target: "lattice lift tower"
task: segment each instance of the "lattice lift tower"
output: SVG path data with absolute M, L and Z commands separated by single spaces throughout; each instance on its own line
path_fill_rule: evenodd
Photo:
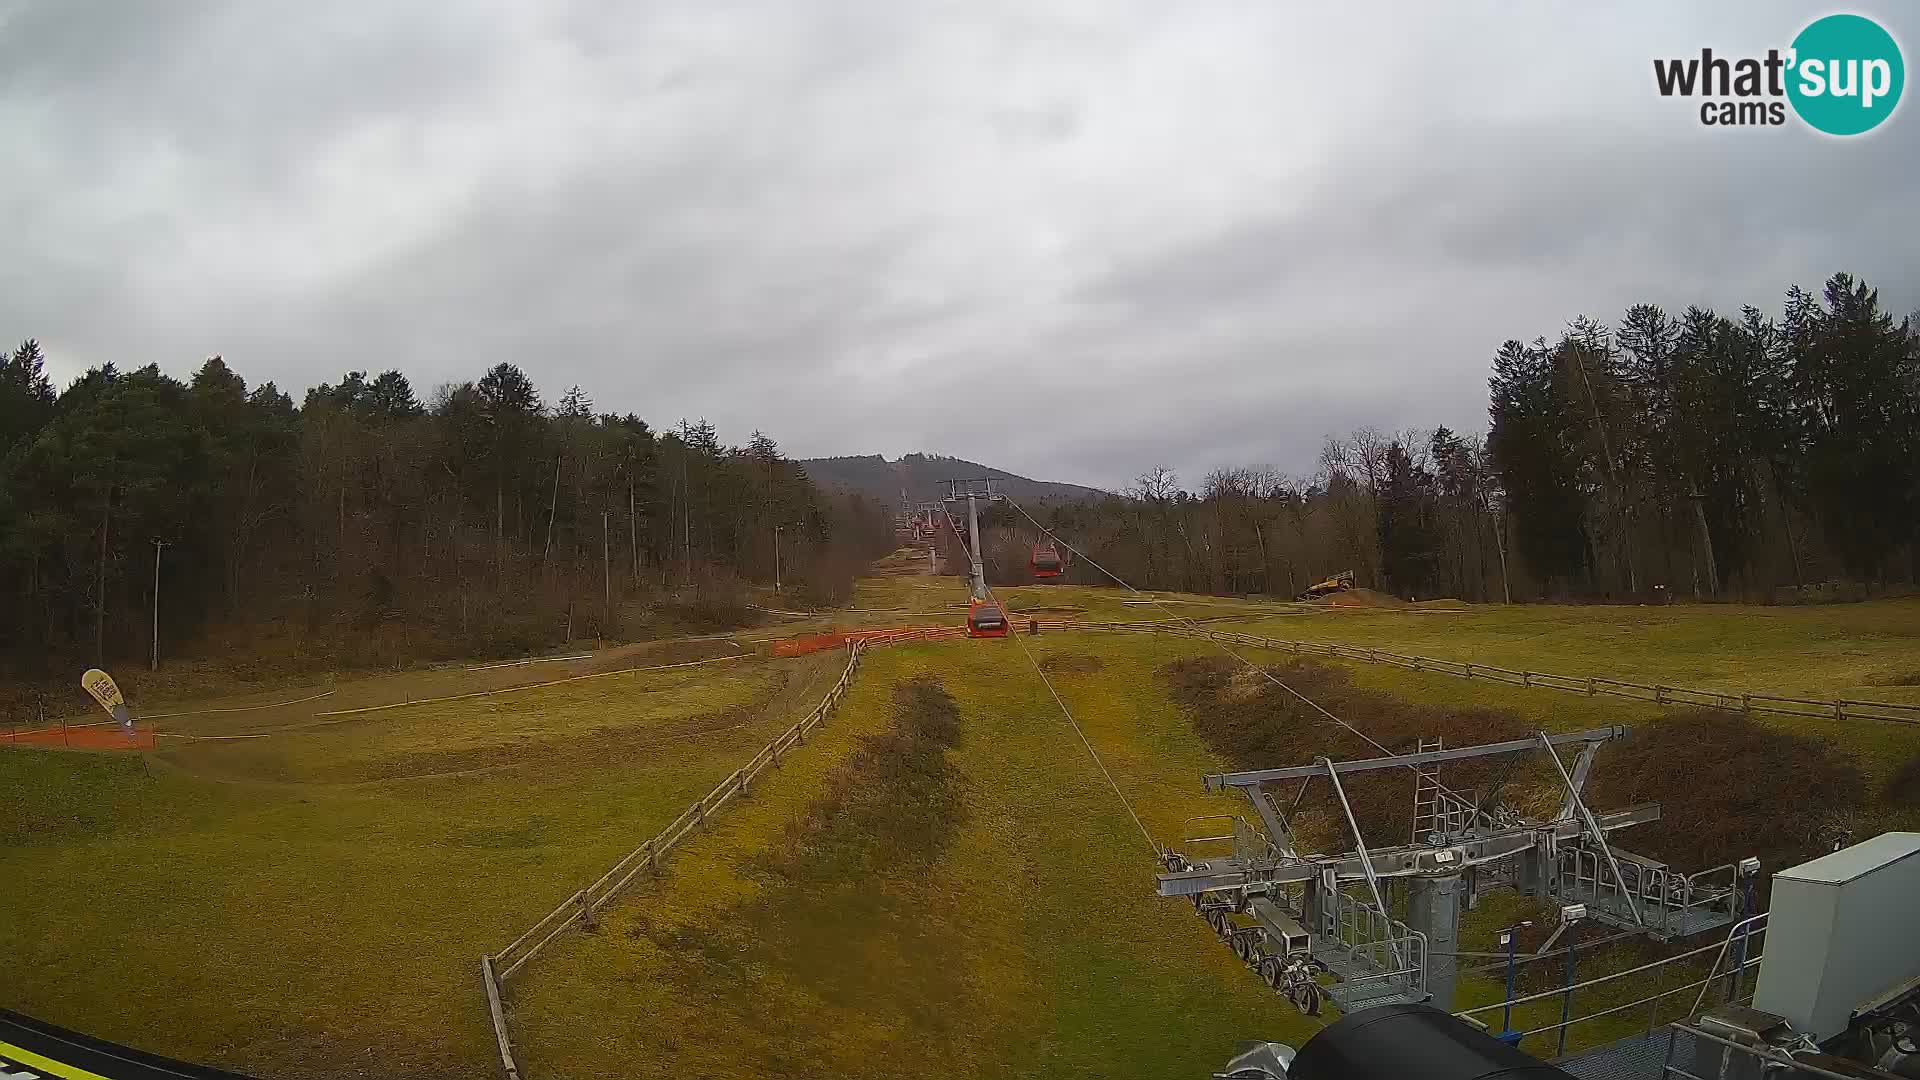
M 1486 887 L 1502 886 L 1560 906 L 1565 920 L 1581 918 L 1666 940 L 1732 924 L 1741 914 L 1741 877 L 1758 871 L 1757 860 L 1746 860 L 1687 876 L 1610 844 L 1609 833 L 1661 817 L 1657 803 L 1595 813 L 1581 798 L 1599 747 L 1627 732 L 1614 726 L 1456 749 L 1423 739 L 1417 752 L 1341 763 L 1322 756 L 1311 765 L 1206 776 L 1208 790 L 1239 790 L 1251 801 L 1260 825 L 1232 815 L 1190 821 L 1230 823 L 1228 831 L 1188 839 L 1185 851 L 1168 851 L 1157 885 L 1160 896 L 1189 898 L 1212 927 L 1262 978 L 1310 1013 L 1328 996 L 1345 1012 L 1386 1003 L 1425 1001 L 1452 1010 L 1460 916 Z M 1538 752 L 1550 758 L 1565 790 L 1552 819 L 1531 819 L 1492 798 L 1484 806 L 1447 788 L 1439 777 L 1442 763 Z M 1370 850 L 1361 833 L 1341 777 L 1396 767 L 1416 771 L 1411 843 Z M 1289 818 L 1314 780 L 1326 778 L 1354 835 L 1355 850 L 1336 856 L 1298 852 Z M 1271 785 L 1300 781 L 1288 811 L 1275 802 Z M 1579 748 L 1571 773 L 1560 757 L 1559 747 Z M 1401 885 L 1405 918 L 1394 917 L 1395 882 Z
M 959 527 L 953 516 L 960 504 L 964 502 L 967 522 L 966 545 L 969 559 L 970 595 L 966 633 L 971 637 L 1005 637 L 1011 628 L 1005 611 L 992 596 L 985 580 L 978 525 L 979 503 L 1001 501 L 1004 497 L 995 492 L 990 477 L 966 480 L 950 480 L 944 508 L 950 526 L 958 537 Z

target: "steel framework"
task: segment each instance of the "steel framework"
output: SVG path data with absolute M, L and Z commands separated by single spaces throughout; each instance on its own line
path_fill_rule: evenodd
M 1730 924 L 1739 916 L 1735 864 L 1682 876 L 1663 864 L 1617 849 L 1608 834 L 1661 817 L 1657 803 L 1594 812 L 1582 798 L 1599 747 L 1628 733 L 1614 726 L 1455 749 L 1423 738 L 1414 752 L 1346 762 L 1322 757 L 1310 765 L 1207 775 L 1208 791 L 1239 790 L 1249 799 L 1260 825 L 1236 817 L 1195 820 L 1232 823 L 1165 853 L 1159 895 L 1189 898 L 1207 921 L 1263 979 L 1311 1013 L 1324 995 L 1346 1010 L 1390 1002 L 1423 1001 L 1452 1008 L 1460 911 L 1475 904 L 1482 888 L 1501 884 L 1605 924 L 1667 940 Z M 1490 796 L 1482 802 L 1449 789 L 1440 778 L 1443 763 L 1540 752 L 1552 761 L 1564 794 L 1552 819 L 1528 818 Z M 1404 845 L 1368 847 L 1341 777 L 1399 767 L 1415 772 L 1413 838 Z M 1338 854 L 1300 853 L 1289 819 L 1314 781 L 1325 777 L 1352 833 L 1354 850 Z M 1282 810 L 1271 785 L 1299 781 L 1288 809 Z M 1395 882 L 1405 886 L 1400 917 L 1390 898 Z M 1562 747 L 1576 752 L 1571 770 L 1560 757 Z

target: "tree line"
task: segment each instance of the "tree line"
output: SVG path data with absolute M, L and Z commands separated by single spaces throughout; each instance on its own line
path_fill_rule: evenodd
M 845 597 L 860 566 L 892 546 L 887 512 L 872 501 L 828 496 L 758 431 L 745 447 L 726 447 L 704 420 L 658 432 L 637 416 L 601 413 L 578 386 L 549 405 L 522 369 L 507 363 L 420 400 L 404 374 L 352 372 L 295 400 L 270 382 L 251 387 L 217 355 L 183 383 L 152 365 L 128 372 L 102 364 L 55 394 L 38 344 L 30 339 L 0 361 L 0 640 L 0 662 L 29 677 L 70 674 L 71 665 L 153 657 L 195 649 L 349 664 L 519 652 L 575 638 L 644 636 L 650 628 L 736 625 L 746 617 L 742 584 L 783 580 L 789 605 L 828 604 Z
M 1351 569 L 1360 585 L 1414 598 L 1652 600 L 1670 597 L 1757 600 L 1831 598 L 1920 581 L 1920 313 L 1895 321 L 1866 282 L 1838 273 L 1818 295 L 1792 287 L 1778 316 L 1745 305 L 1735 318 L 1694 306 L 1676 316 L 1653 304 L 1635 304 L 1612 326 L 1581 315 L 1556 340 L 1506 341 L 1493 355 L 1487 435 L 1439 429 L 1384 433 L 1368 429 L 1328 439 L 1313 474 L 1294 477 L 1268 466 L 1217 469 L 1190 492 L 1164 467 L 1148 472 L 1127 492 L 1052 506 L 1044 518 L 1066 538 L 1136 586 L 1204 592 L 1293 595 L 1322 577 Z M 995 581 L 1025 581 L 1027 547 L 1040 537 L 1023 519 L 999 513 L 987 548 Z M 1084 564 L 1071 571 L 1075 581 L 1105 580 Z

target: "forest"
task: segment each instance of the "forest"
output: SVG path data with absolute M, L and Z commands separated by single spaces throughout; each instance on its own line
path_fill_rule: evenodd
M 77 665 L 214 654 L 266 665 L 396 665 L 455 656 L 509 655 L 574 640 L 734 626 L 749 618 L 745 586 L 782 581 L 786 606 L 827 606 L 843 600 L 862 565 L 893 546 L 888 508 L 875 499 L 825 493 L 764 434 L 731 448 L 703 421 L 658 431 L 636 416 L 599 413 L 579 386 L 549 404 L 523 370 L 509 363 L 420 399 L 404 374 L 352 371 L 295 399 L 270 382 L 252 386 L 216 355 L 184 383 L 151 365 L 127 372 L 103 364 L 56 394 L 31 339 L 0 359 L 0 660 L 26 681 L 65 676 Z M 1359 584 L 1406 597 L 1481 601 L 1822 600 L 1912 586 L 1920 569 L 1920 319 L 1893 319 L 1867 284 L 1839 273 L 1817 295 L 1792 287 L 1779 313 L 1632 306 L 1612 325 L 1581 315 L 1555 340 L 1507 341 L 1493 354 L 1487 433 L 1361 431 L 1328 440 L 1310 476 L 1258 465 L 1215 469 L 1190 491 L 1166 468 L 1151 469 L 1128 491 L 1036 505 L 1040 519 L 1134 585 L 1199 592 L 1293 595 L 1325 575 L 1352 569 Z M 987 518 L 989 570 L 995 581 L 1023 581 L 1036 527 L 1005 507 Z M 1072 580 L 1105 580 L 1086 560 L 1073 560 Z
M 549 404 L 521 368 L 500 363 L 477 380 L 442 386 L 423 402 L 403 374 L 352 371 L 295 399 L 270 382 L 252 386 L 216 355 L 183 384 L 151 365 L 126 372 L 103 364 L 55 394 L 39 344 L 30 339 L 0 359 L 0 639 L 0 661 L 25 681 L 68 677 L 85 665 L 118 662 L 133 668 L 184 656 L 215 655 L 262 666 L 392 666 L 456 656 L 514 655 L 575 639 L 638 637 L 737 626 L 751 618 L 744 586 L 783 579 L 786 606 L 828 605 L 844 600 L 856 571 L 893 545 L 888 513 L 870 500 L 826 495 L 763 434 L 730 448 L 705 421 L 657 432 L 637 416 L 601 414 L 578 386 Z
M 1385 433 L 1369 429 L 1327 439 L 1314 472 L 1298 477 L 1268 465 L 1215 469 L 1190 491 L 1165 467 L 1148 471 L 1127 492 L 1056 504 L 1034 515 L 1132 585 L 1197 592 L 1293 595 L 1325 576 L 1352 569 L 1358 584 L 1409 598 L 1655 602 L 1672 599 L 1777 602 L 1843 599 L 1912 586 L 1920 576 L 1920 316 L 1894 320 L 1867 283 L 1838 273 L 1817 296 L 1795 286 L 1777 316 L 1747 305 L 1734 317 L 1693 306 L 1676 317 L 1655 304 L 1635 304 L 1613 326 L 1581 315 L 1555 340 L 1507 341 L 1493 354 L 1486 436 L 1438 429 Z M 1017 513 L 997 510 L 987 546 L 993 581 L 1024 581 L 1028 548 L 1041 532 Z M 1071 580 L 1102 582 L 1106 576 L 1079 559 Z

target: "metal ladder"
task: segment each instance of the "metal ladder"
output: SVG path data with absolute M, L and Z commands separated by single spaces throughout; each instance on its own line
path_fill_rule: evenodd
M 1442 830 L 1441 786 L 1439 782 L 1439 762 L 1416 766 L 1416 778 L 1413 800 L 1413 814 L 1410 843 L 1423 844 L 1430 833 Z M 1427 738 L 1423 736 L 1418 739 L 1416 751 L 1423 753 L 1445 749 L 1442 737 Z

